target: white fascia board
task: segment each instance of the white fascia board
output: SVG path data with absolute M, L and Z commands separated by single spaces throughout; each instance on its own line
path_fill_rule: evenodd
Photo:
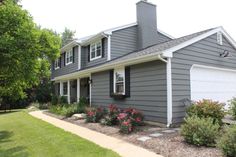
M 172 36 L 163 31 L 159 29 L 157 29 L 157 31 L 166 36 L 172 39 L 174 39 L 176 38 Z
M 168 49 L 162 52 L 162 55 L 166 57 L 172 56 L 174 55 L 170 53 L 172 53 L 179 50 L 192 44 L 197 42 L 210 36 L 220 31 L 221 31 L 221 27 L 217 27 L 219 28 L 216 28 L 210 31 L 196 37 L 180 44 L 171 48 Z
M 236 50 L 236 43 L 234 39 L 228 34 L 222 26 L 218 28 L 220 29 L 220 31 L 224 36 L 232 45 Z
M 62 52 L 69 48 L 72 48 L 70 47 L 80 44 L 75 40 L 71 42 L 64 46 L 60 49 L 61 51 Z
M 137 22 L 136 22 L 134 23 L 133 23 L 121 26 L 107 30 L 103 31 L 105 34 L 109 35 L 113 34 L 111 33 L 118 30 L 120 30 L 134 26 L 138 25 L 137 24 Z

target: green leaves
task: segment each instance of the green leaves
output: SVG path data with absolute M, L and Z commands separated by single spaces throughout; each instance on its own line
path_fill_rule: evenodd
M 25 90 L 37 85 L 42 77 L 50 77 L 50 66 L 49 62 L 55 59 L 59 56 L 60 52 L 61 41 L 60 37 L 56 33 L 51 30 L 47 29 L 42 29 L 35 24 L 31 16 L 27 11 L 22 9 L 19 5 L 11 0 L 5 0 L 3 4 L 0 5 L 0 97 L 8 98 L 8 100 L 16 100 L 20 98 L 26 97 Z

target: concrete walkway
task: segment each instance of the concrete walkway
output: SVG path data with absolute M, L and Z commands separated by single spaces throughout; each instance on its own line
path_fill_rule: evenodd
M 98 132 L 94 131 L 91 130 L 68 122 L 51 117 L 42 113 L 42 111 L 34 111 L 29 114 L 39 119 L 41 119 L 47 122 L 52 124 L 57 127 L 64 129 L 66 131 L 70 132 L 90 141 L 94 142 L 102 147 L 113 150 L 115 152 L 116 152 L 123 157 L 163 157 L 160 155 L 158 155 L 153 152 L 126 142 L 122 140 L 114 138 Z

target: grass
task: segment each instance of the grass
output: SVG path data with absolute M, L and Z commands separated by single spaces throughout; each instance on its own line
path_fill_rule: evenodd
M 26 112 L 22 110 L 6 113 L 0 113 L 0 156 L 3 157 L 119 157 L 119 155 L 111 151 L 112 150 L 105 149 L 91 142 L 72 134 L 38 119 L 32 117 Z

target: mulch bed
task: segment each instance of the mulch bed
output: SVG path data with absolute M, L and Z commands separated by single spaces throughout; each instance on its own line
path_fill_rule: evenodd
M 68 122 L 81 126 L 88 128 L 95 131 L 103 133 L 107 135 L 115 137 L 126 141 L 150 150 L 165 157 L 223 157 L 223 156 L 220 150 L 216 148 L 202 147 L 198 147 L 185 143 L 183 138 L 180 136 L 179 131 L 177 131 L 173 133 L 163 133 L 162 131 L 166 130 L 170 130 L 166 128 L 162 128 L 155 126 L 148 125 L 139 127 L 132 133 L 128 135 L 126 135 L 119 133 L 119 127 L 117 126 L 112 127 L 100 125 L 99 123 L 87 123 L 86 124 L 84 120 L 76 120 L 72 118 L 67 118 L 59 116 L 54 115 L 51 113 L 45 112 L 47 115 L 52 116 L 59 119 L 62 119 Z M 137 140 L 139 138 L 144 136 L 148 136 L 153 133 L 160 133 L 164 135 L 157 137 L 153 137 L 150 139 L 144 142 Z

